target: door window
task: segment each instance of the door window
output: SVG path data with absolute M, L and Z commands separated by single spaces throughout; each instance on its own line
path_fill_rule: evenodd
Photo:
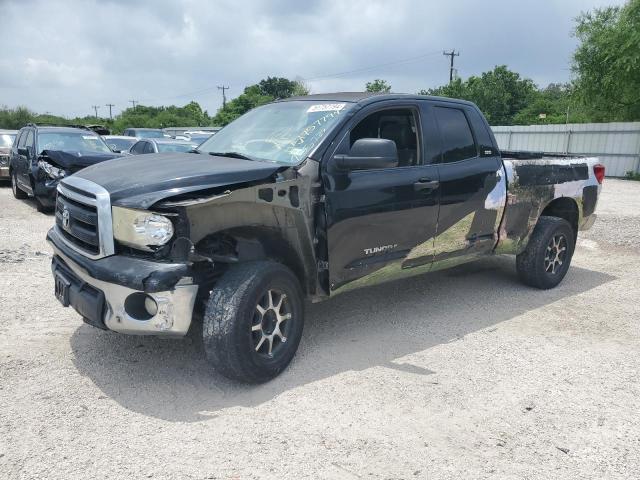
M 34 142 L 34 135 L 32 130 L 29 130 L 28 134 L 27 135 L 25 145 L 26 147 L 30 147 L 33 149 L 35 149 Z
M 417 125 L 416 116 L 413 109 L 407 108 L 401 109 L 393 109 L 378 111 L 366 117 L 357 124 L 350 132 L 350 147 L 357 139 L 368 138 L 379 138 L 392 140 L 395 142 L 398 153 L 398 167 L 412 166 L 420 164 L 419 158 Z
M 439 107 L 435 107 L 434 110 L 436 119 L 441 133 L 442 141 L 442 162 L 445 163 L 455 162 L 476 157 L 477 155 L 477 150 L 471 129 L 463 111 L 455 108 Z
M 17 145 L 18 148 L 24 148 L 26 142 L 27 132 L 28 131 L 22 131 L 18 140 Z
M 154 153 L 154 149 L 153 145 L 149 142 L 145 142 L 144 154 L 145 153 Z

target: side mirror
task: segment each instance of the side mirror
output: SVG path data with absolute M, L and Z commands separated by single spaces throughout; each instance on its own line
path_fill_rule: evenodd
M 389 139 L 369 138 L 363 138 L 355 141 L 350 150 L 348 155 L 335 155 L 333 158 L 334 163 L 338 169 L 343 170 L 377 169 L 394 167 L 398 165 L 398 157 L 397 148 L 395 142 Z
M 118 148 L 116 144 L 109 144 L 110 149 L 115 153 L 119 153 L 121 152 Z

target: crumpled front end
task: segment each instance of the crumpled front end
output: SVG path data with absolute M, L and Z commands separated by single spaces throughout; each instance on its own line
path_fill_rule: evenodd
M 56 225 L 48 232 L 47 239 L 53 249 L 52 270 L 54 276 L 56 297 L 65 306 L 71 306 L 90 324 L 99 328 L 130 334 L 182 336 L 188 332 L 199 287 L 193 281 L 188 263 L 170 263 L 128 254 L 115 250 L 111 221 L 111 207 L 108 192 L 92 182 L 72 177 L 65 180 L 60 187 L 56 210 Z

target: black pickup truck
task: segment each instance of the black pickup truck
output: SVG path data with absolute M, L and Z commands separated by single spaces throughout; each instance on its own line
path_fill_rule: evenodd
M 206 357 L 224 375 L 244 382 L 263 382 L 279 374 L 293 358 L 302 335 L 305 298 L 316 302 L 356 287 L 441 269 L 492 254 L 515 254 L 517 271 L 524 284 L 543 289 L 555 287 L 568 271 L 578 231 L 591 227 L 605 169 L 596 159 L 548 157 L 525 153 L 501 154 L 487 122 L 474 104 L 465 101 L 423 96 L 338 93 L 288 99 L 254 109 L 221 130 L 192 153 L 156 154 L 108 161 L 64 178 L 58 186 L 55 226 L 47 234 L 54 251 L 52 264 L 57 298 L 66 306 L 73 306 L 89 325 L 122 333 L 183 336 L 201 314 Z

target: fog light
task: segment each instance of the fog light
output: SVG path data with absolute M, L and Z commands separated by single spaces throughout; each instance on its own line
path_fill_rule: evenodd
M 152 317 L 156 315 L 158 311 L 158 306 L 156 302 L 152 297 L 147 295 L 144 302 L 144 306 L 147 313 Z

